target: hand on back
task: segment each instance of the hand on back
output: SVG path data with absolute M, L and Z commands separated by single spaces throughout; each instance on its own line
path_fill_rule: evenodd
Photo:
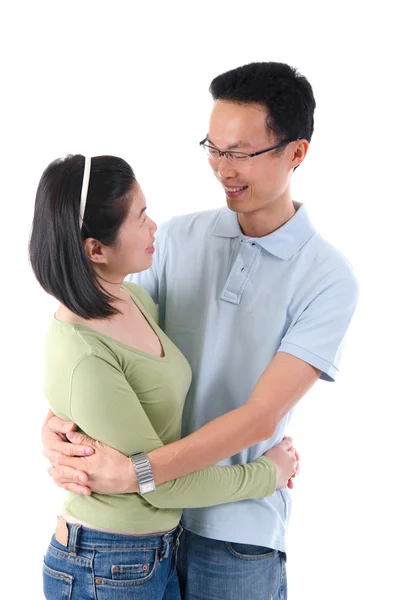
M 293 488 L 293 478 L 299 474 L 299 455 L 292 443 L 292 438 L 288 437 L 284 437 L 282 442 L 265 452 L 264 456 L 265 456 L 273 461 L 276 467 L 277 475 L 277 489 L 287 487 L 291 489 Z

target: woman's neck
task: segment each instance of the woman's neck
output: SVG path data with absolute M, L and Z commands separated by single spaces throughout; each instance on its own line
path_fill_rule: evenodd
M 119 281 L 107 281 L 102 277 L 98 277 L 100 284 L 104 291 L 108 293 L 113 298 L 109 303 L 123 315 L 129 314 L 131 307 L 131 299 L 128 293 L 122 288 L 123 280 Z M 61 321 L 65 321 L 77 324 L 86 324 L 92 322 L 107 321 L 120 315 L 116 315 L 113 317 L 106 317 L 98 319 L 86 319 L 80 316 L 75 313 L 62 303 L 61 302 L 55 314 L 55 318 Z

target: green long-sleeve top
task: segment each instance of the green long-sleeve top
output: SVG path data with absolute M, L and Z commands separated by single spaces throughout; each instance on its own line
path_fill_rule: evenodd
M 44 391 L 52 409 L 59 417 L 75 422 L 84 433 L 128 455 L 140 451 L 148 452 L 180 438 L 182 412 L 186 395 L 191 382 L 191 369 L 183 355 L 159 327 L 157 308 L 147 292 L 135 284 L 125 283 L 124 287 L 160 339 L 165 357 L 156 357 L 97 332 L 87 326 L 53 320 L 46 338 Z M 182 507 L 202 507 L 271 495 L 275 492 L 276 476 L 274 462 L 262 457 L 247 465 L 209 467 L 180 478 L 159 485 L 155 491 L 144 496 L 138 494 L 80 495 L 68 492 L 65 500 L 63 512 L 95 527 L 133 533 L 146 533 L 171 529 L 179 522 Z

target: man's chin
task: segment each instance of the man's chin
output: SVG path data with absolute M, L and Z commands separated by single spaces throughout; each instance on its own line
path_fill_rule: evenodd
M 228 208 L 234 212 L 241 213 L 247 212 L 247 208 L 244 202 L 243 202 L 236 200 L 231 199 L 226 196 L 226 200 Z

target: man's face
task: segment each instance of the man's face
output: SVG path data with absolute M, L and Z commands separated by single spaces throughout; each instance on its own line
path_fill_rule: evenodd
M 210 159 L 209 163 L 215 175 L 224 188 L 228 206 L 231 210 L 241 213 L 250 213 L 269 206 L 287 193 L 293 168 L 297 165 L 293 163 L 295 142 L 280 149 L 251 158 L 248 165 L 233 164 L 223 156 L 219 159 Z M 254 104 L 243 105 L 221 100 L 215 103 L 211 116 L 209 130 L 207 138 L 209 144 L 222 151 L 237 151 L 251 154 L 275 145 L 279 142 L 266 127 L 267 110 L 261 106 Z

